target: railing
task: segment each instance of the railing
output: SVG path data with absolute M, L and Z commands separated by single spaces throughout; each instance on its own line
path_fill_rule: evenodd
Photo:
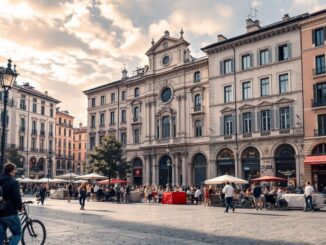
M 326 136 L 326 128 L 322 128 L 320 129 L 314 129 L 314 136 Z
M 195 106 L 194 107 L 194 112 L 197 112 L 202 110 L 202 106 L 201 105 L 197 105 Z
M 284 128 L 286 129 L 281 129 L 279 130 L 279 134 L 286 134 L 290 133 L 290 128 Z
M 312 107 L 315 107 L 326 106 L 326 97 L 318 97 L 320 98 L 316 97 L 318 98 L 312 99 Z
M 134 117 L 133 120 L 133 122 L 137 122 L 141 119 L 138 117 Z
M 24 127 L 20 127 L 19 130 L 21 132 L 25 132 L 26 128 Z
M 314 76 L 324 74 L 326 73 L 326 67 L 324 66 L 322 67 L 317 67 L 314 69 L 313 70 L 313 75 L 316 75 Z
M 36 129 L 32 129 L 31 135 L 32 134 L 33 135 L 37 135 L 37 130 Z

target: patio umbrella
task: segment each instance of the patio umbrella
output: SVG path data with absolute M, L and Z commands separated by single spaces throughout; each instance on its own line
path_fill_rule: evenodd
M 33 179 L 27 177 L 25 178 L 16 178 L 18 179 L 15 179 L 21 183 L 32 183 L 36 181 L 37 180 Z
M 72 182 L 75 184 L 88 183 L 88 181 L 86 180 L 77 180 Z
M 286 179 L 273 176 L 263 176 L 258 178 L 252 179 L 250 180 L 253 182 L 287 182 L 288 180 Z
M 57 178 L 53 178 L 55 179 L 50 179 L 49 182 L 52 183 L 65 183 L 69 182 L 69 181 Z
M 228 182 L 238 184 L 246 184 L 249 182 L 247 181 L 233 176 L 227 175 L 223 175 L 212 179 L 205 180 L 205 184 L 222 184 Z
M 106 184 L 113 184 L 117 183 L 124 184 L 128 183 L 128 181 L 114 178 L 112 178 L 109 182 L 109 179 L 98 181 L 97 184 L 105 185 Z
M 81 179 L 92 179 L 90 180 L 99 179 L 105 179 L 108 177 L 101 175 L 100 175 L 96 173 L 89 173 L 91 174 L 88 174 L 84 175 L 78 177 Z
M 64 179 L 72 179 L 77 178 L 80 176 L 78 174 L 72 173 L 68 173 L 63 175 L 57 176 L 56 175 L 57 178 Z

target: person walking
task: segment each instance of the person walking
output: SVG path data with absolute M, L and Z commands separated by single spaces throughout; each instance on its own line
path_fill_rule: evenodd
M 0 245 L 2 245 L 4 240 L 7 227 L 10 231 L 12 233 L 12 237 L 10 241 L 9 245 L 15 245 L 19 244 L 21 237 L 21 225 L 20 220 L 18 215 L 18 211 L 20 212 L 23 210 L 22 201 L 20 193 L 19 183 L 14 178 L 16 171 L 16 165 L 12 163 L 8 163 L 4 165 L 4 175 L 0 179 L 0 185 L 4 191 L 2 196 L 4 201 L 2 207 L 0 210 Z
M 226 182 L 226 184 L 222 190 L 222 191 L 225 195 L 226 204 L 226 208 L 224 212 L 227 213 L 228 213 L 229 208 L 232 208 L 233 213 L 235 211 L 235 207 L 233 203 L 234 188 L 230 185 L 230 182 Z
M 253 190 L 254 203 L 257 211 L 260 207 L 260 210 L 262 210 L 262 199 L 261 201 L 262 190 L 259 184 L 260 183 L 255 183 L 255 186 Z
M 314 192 L 314 188 L 311 185 L 309 181 L 308 182 L 307 180 L 306 185 L 304 189 L 305 205 L 305 209 L 302 211 L 306 212 L 308 211 L 312 212 L 314 211 L 313 204 L 312 196 Z
M 84 183 L 80 186 L 79 191 L 79 201 L 81 208 L 80 206 L 80 210 L 84 210 L 86 197 L 87 197 L 87 188 L 85 183 Z
M 45 184 L 43 184 L 40 186 L 39 195 L 40 201 L 42 205 L 44 205 L 44 201 L 46 196 L 47 190 Z

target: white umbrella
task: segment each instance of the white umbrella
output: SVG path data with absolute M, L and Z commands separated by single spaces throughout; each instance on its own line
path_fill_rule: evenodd
M 105 179 L 108 177 L 101 175 L 100 175 L 96 173 L 91 173 L 89 174 L 83 175 L 78 177 L 78 178 L 83 179 L 93 179 L 91 180 L 96 179 Z
M 88 183 L 88 181 L 86 180 L 77 180 L 72 182 L 75 184 Z
M 77 178 L 80 176 L 78 174 L 72 173 L 68 173 L 60 176 L 56 176 L 57 178 L 66 179 L 72 179 Z
M 34 183 L 46 183 L 50 182 L 51 179 L 47 178 L 42 178 L 34 181 L 36 182 Z
M 48 182 L 53 183 L 65 183 L 69 182 L 69 181 L 61 179 L 55 178 L 54 179 L 50 179 L 50 181 Z
M 249 182 L 247 181 L 233 176 L 227 175 L 223 175 L 212 179 L 206 180 L 205 179 L 205 184 L 222 184 L 226 182 L 228 182 L 238 184 L 246 184 Z
M 16 178 L 18 179 L 15 179 L 21 183 L 32 183 L 36 181 L 37 180 L 33 179 L 27 177 L 25 178 Z

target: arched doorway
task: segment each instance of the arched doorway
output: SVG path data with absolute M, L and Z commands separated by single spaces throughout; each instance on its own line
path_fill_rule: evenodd
M 233 152 L 229 149 L 228 148 L 224 148 L 218 153 L 216 162 L 217 166 L 217 176 L 219 176 L 227 174 L 234 176 L 235 174 L 235 165 L 234 156 Z
M 250 180 L 251 179 L 260 177 L 260 154 L 258 150 L 254 147 L 249 147 L 245 149 L 242 155 L 242 163 L 243 175 L 244 179 Z
M 312 181 L 314 185 L 317 185 L 318 191 L 320 191 L 321 192 L 326 190 L 326 164 L 315 164 L 315 163 L 311 165 Z M 326 144 L 319 144 L 313 149 L 312 154 L 313 156 L 317 156 L 326 155 Z
M 135 158 L 133 161 L 133 184 L 136 185 L 141 185 L 144 183 L 142 182 L 143 176 L 143 164 L 141 159 L 139 158 Z
M 169 155 L 166 155 L 162 156 L 159 162 L 159 185 L 166 186 L 168 182 L 171 184 L 172 178 L 172 167 L 171 169 L 172 164 L 172 160 L 170 156 Z M 169 163 L 169 167 L 168 165 Z
M 193 169 L 194 181 L 196 186 L 200 186 L 206 179 L 206 175 L 207 163 L 206 157 L 203 154 L 199 153 L 197 154 L 196 154 L 193 160 Z
M 296 169 L 295 152 L 294 148 L 291 145 L 287 144 L 281 144 L 277 149 L 275 153 L 275 158 L 276 176 L 279 177 L 288 179 L 288 185 L 292 185 L 295 186 L 296 184 Z

